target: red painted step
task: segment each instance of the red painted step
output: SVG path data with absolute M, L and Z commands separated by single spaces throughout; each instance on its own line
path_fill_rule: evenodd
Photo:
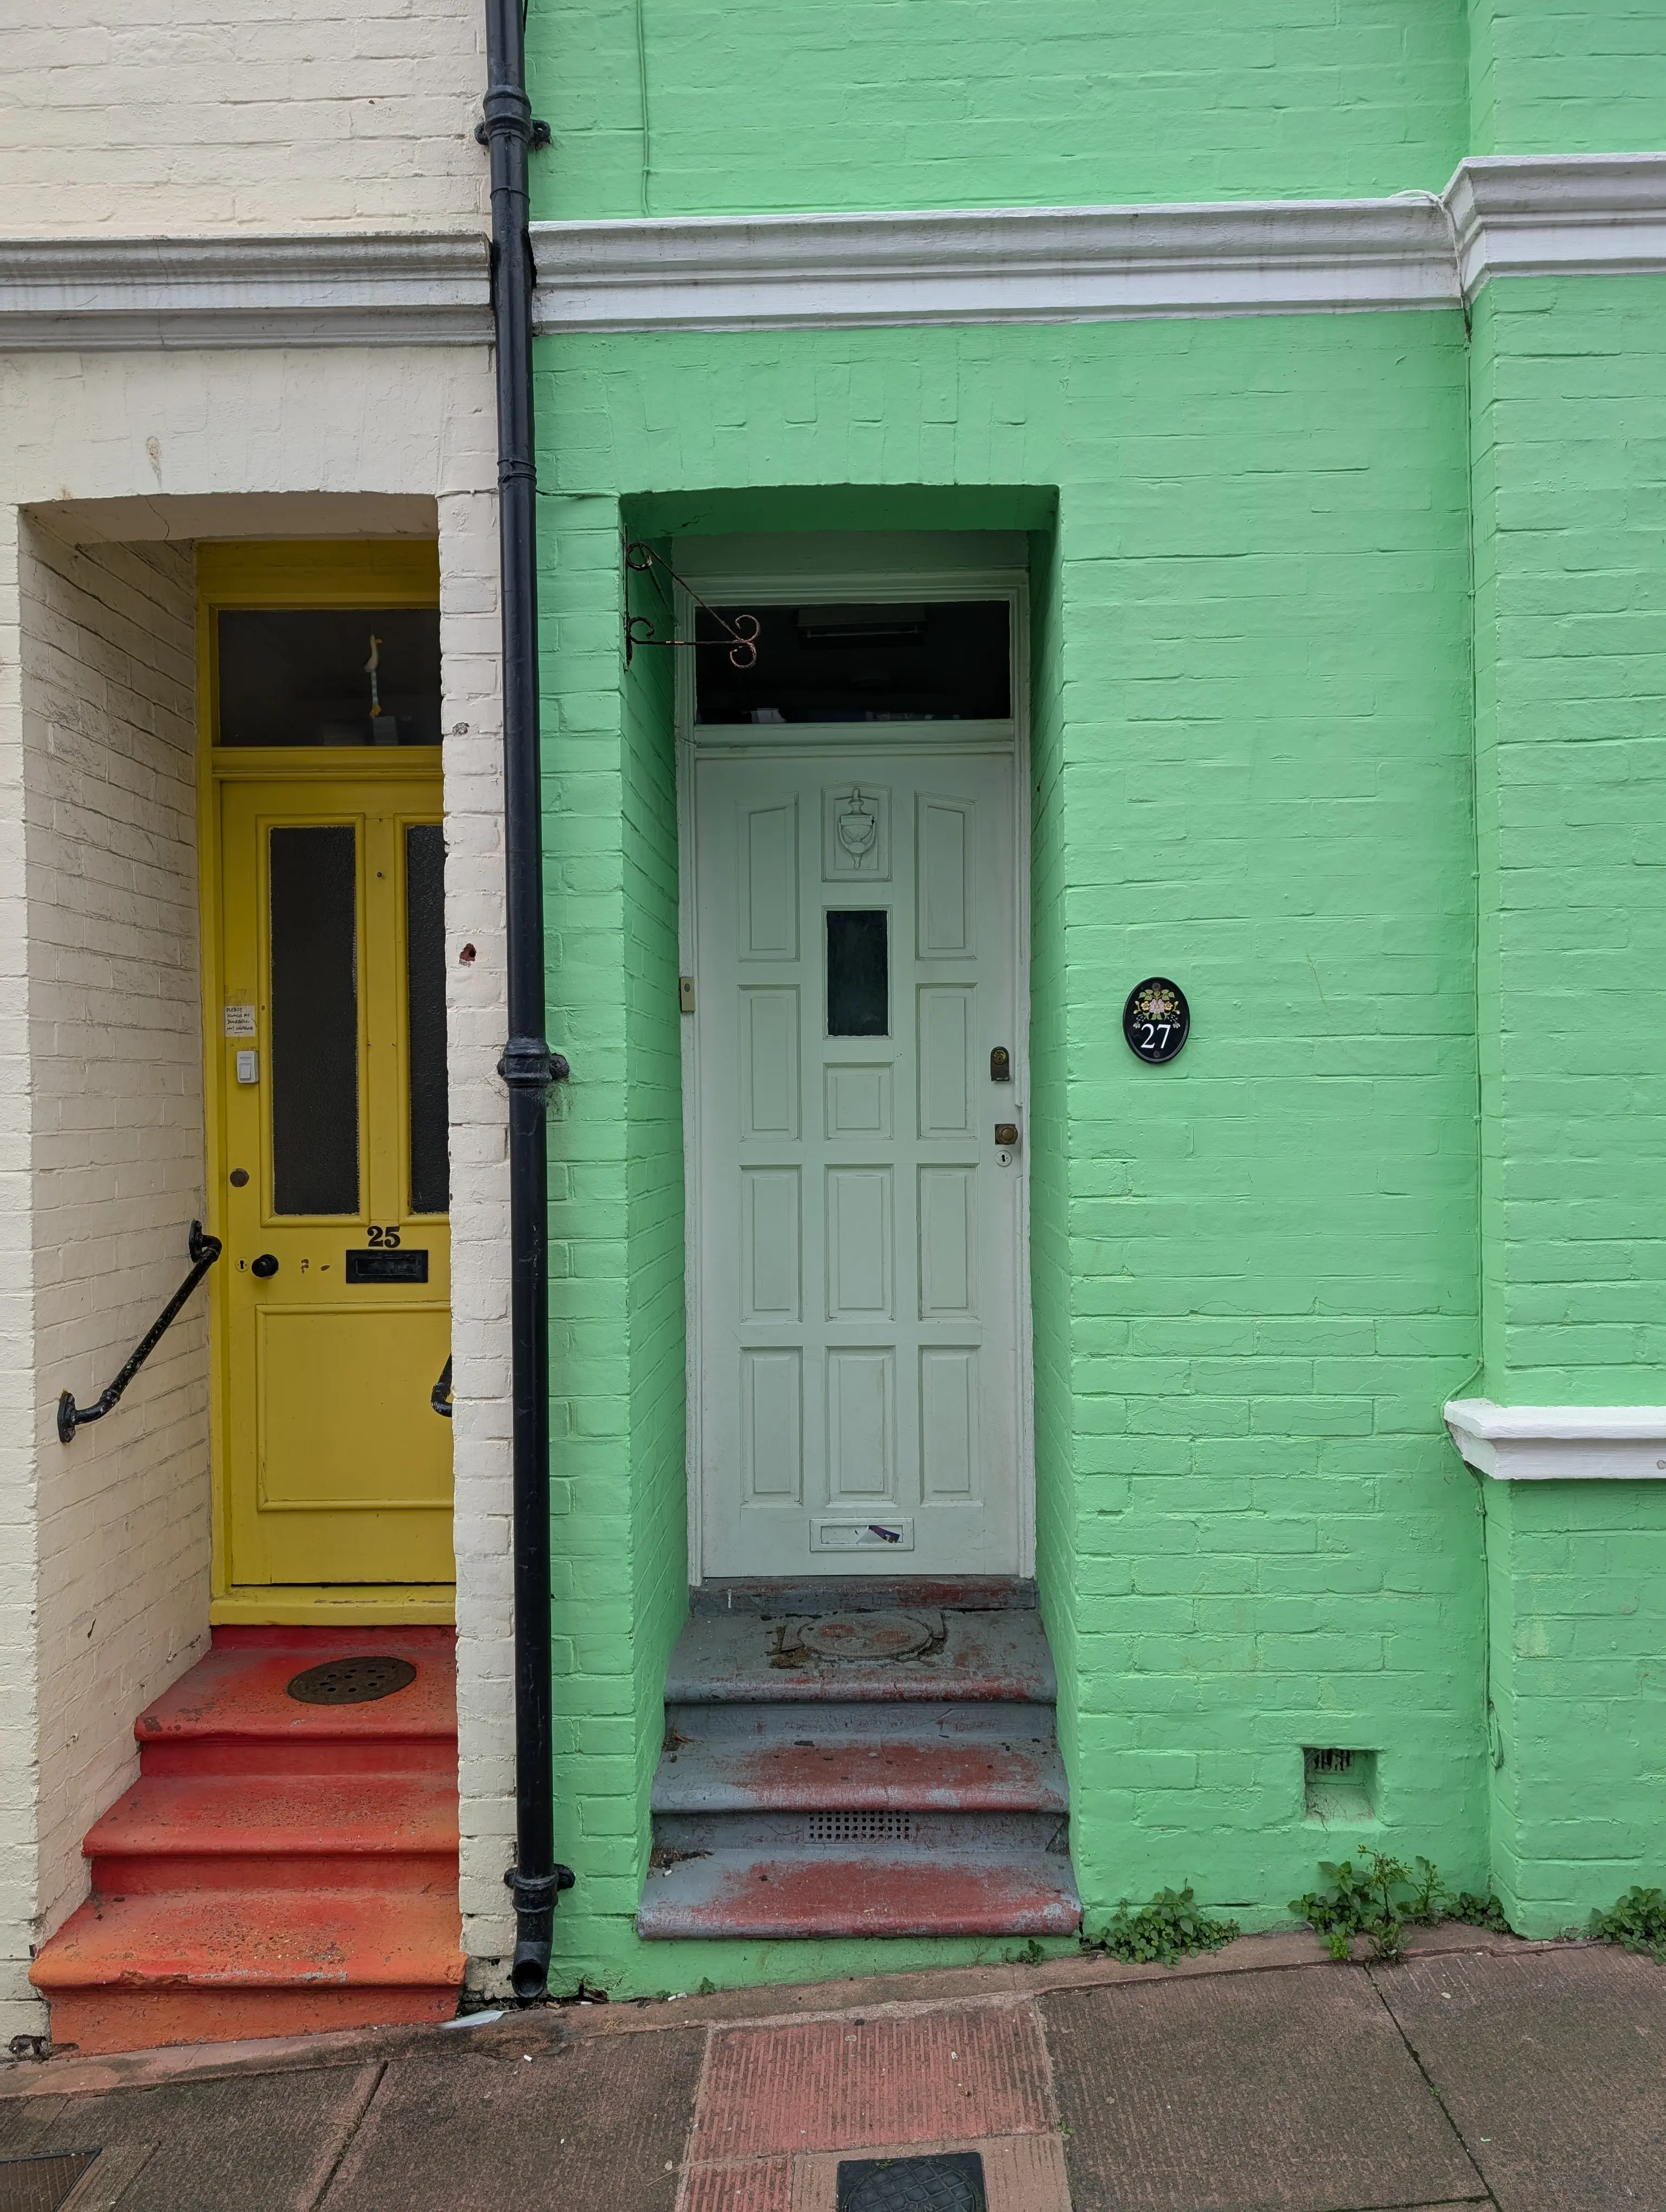
M 451 2017 L 463 1972 L 459 1914 L 454 1645 L 450 1630 L 216 1630 L 212 1650 L 137 1720 L 142 1778 L 92 1826 L 82 1847 L 92 1863 L 93 1895 L 40 1951 L 30 1975 L 51 2002 L 52 2040 L 90 2052 Z M 330 1707 L 303 1705 L 286 1694 L 292 1676 L 328 1659 L 372 1654 L 404 1657 L 418 1670 L 408 1686 L 374 1703 Z
M 1053 1741 L 1001 1741 L 928 1736 L 909 1739 L 885 1732 L 873 1736 L 824 1735 L 793 1739 L 776 1735 L 755 1740 L 679 1742 L 668 1748 L 653 1784 L 655 1814 L 890 1809 L 976 1812 L 1066 1812 L 1069 1802 L 1062 1764 Z
M 877 1856 L 810 1850 L 759 1854 L 721 1849 L 691 1856 L 649 1875 L 638 1916 L 638 1933 L 648 1938 L 719 1936 L 784 1940 L 824 1937 L 933 1936 L 1019 1936 L 1069 1935 L 1079 1923 L 1080 1906 L 1067 1858 L 1046 1852 Z

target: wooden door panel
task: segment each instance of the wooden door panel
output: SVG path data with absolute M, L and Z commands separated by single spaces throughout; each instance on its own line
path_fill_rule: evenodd
M 872 760 L 807 750 L 800 756 L 701 758 L 696 765 L 696 945 L 699 1088 L 700 1475 L 705 1572 L 721 1575 L 850 1571 L 1008 1573 L 1017 1570 L 1021 1334 L 1017 1316 L 1020 1167 L 994 1144 L 994 1122 L 1014 1115 L 1014 1085 L 994 1080 L 990 1052 L 1015 1052 L 1012 761 L 992 754 L 887 755 L 879 780 Z
M 431 780 L 336 778 L 228 784 L 222 803 L 222 954 L 228 1008 L 236 1001 L 238 1036 L 228 1039 L 223 1105 L 227 1163 L 237 1171 L 226 1203 L 226 1518 L 233 1588 L 448 1584 L 453 1579 L 450 1425 L 429 1402 L 450 1345 L 442 1027 L 435 1032 L 436 893 L 436 790 Z M 254 1055 L 241 1081 L 234 1047 Z

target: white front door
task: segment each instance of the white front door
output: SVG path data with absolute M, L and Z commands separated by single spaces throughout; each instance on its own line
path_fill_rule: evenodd
M 895 1573 L 1010 1575 L 1020 1571 L 1021 1151 L 997 1125 L 1021 1125 L 1022 1041 L 1015 1033 L 1013 759 L 1000 752 L 852 750 L 696 759 L 695 769 L 699 1449 L 703 1574 L 708 1577 Z

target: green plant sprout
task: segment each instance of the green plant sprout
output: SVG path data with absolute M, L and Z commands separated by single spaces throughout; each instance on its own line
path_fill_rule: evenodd
M 1414 1923 L 1432 1924 L 1446 1919 L 1502 1932 L 1510 1932 L 1502 1908 L 1491 1893 L 1451 1892 L 1427 1857 L 1417 1856 L 1412 1868 L 1389 1856 L 1368 1850 L 1357 1869 L 1352 1861 L 1320 1863 L 1319 1871 L 1328 1887 L 1292 1900 L 1291 1911 L 1325 1938 L 1333 1960 L 1347 1960 L 1356 1936 L 1368 1939 L 1373 1958 L 1389 1961 L 1404 1955 L 1406 1928 Z
M 1590 1932 L 1602 1940 L 1652 1958 L 1657 1964 L 1666 1964 L 1666 1893 L 1657 1887 L 1633 1887 L 1608 1911 L 1597 1910 L 1591 1914 Z
M 1084 1948 L 1128 1963 L 1154 1962 L 1170 1965 L 1189 1954 L 1219 1949 L 1240 1934 L 1239 1923 L 1229 1919 L 1211 1917 L 1197 1906 L 1192 1886 L 1179 1890 L 1160 1889 L 1149 1904 L 1134 1912 L 1124 1899 L 1098 1937 L 1085 1942 Z

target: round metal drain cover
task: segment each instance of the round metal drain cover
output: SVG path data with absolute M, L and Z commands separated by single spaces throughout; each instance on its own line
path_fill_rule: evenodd
M 913 1656 L 925 1650 L 933 1642 L 933 1628 L 926 1621 L 897 1612 L 837 1613 L 806 1622 L 798 1629 L 796 1640 L 804 1650 L 824 1661 L 866 1662 L 897 1660 Z
M 838 2212 L 986 2212 L 981 2160 L 976 2153 L 869 2161 L 842 2161 L 839 2173 Z
M 416 1678 L 416 1669 L 410 1662 L 394 1656 L 377 1655 L 350 1657 L 321 1663 L 296 1674 L 287 1685 L 288 1695 L 300 1702 L 334 1706 L 379 1700 L 406 1687 Z

